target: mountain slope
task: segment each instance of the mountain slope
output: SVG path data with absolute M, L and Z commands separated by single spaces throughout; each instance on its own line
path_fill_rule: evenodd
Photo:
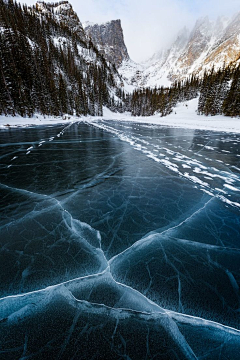
M 240 12 L 230 20 L 223 17 L 219 18 L 214 22 L 210 21 L 207 16 L 198 20 L 190 33 L 185 27 L 178 35 L 175 41 L 169 49 L 160 51 L 153 56 L 150 60 L 143 64 L 134 64 L 130 61 L 125 62 L 120 68 L 119 71 L 128 83 L 141 87 L 167 86 L 172 82 L 176 80 L 182 80 L 193 74 L 203 77 L 205 70 L 210 71 L 214 65 L 216 71 L 217 70 L 232 63 L 237 63 L 240 57 Z
M 67 1 L 51 4 L 39 2 L 33 7 L 22 6 L 16 3 L 0 0 L 0 88 L 4 90 L 0 92 L 0 114 L 19 114 L 23 116 L 32 116 L 34 112 L 51 115 L 60 115 L 64 113 L 82 115 L 101 115 L 103 106 L 113 107 L 116 99 L 116 91 L 123 85 L 118 73 L 113 65 L 107 62 L 87 36 L 77 15 Z

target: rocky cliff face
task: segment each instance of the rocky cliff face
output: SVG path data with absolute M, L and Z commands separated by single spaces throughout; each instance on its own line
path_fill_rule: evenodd
M 233 21 L 229 22 L 225 30 L 220 33 L 221 35 L 220 39 L 216 41 L 210 52 L 209 52 L 204 60 L 203 68 L 207 65 L 208 67 L 213 65 L 218 68 L 223 66 L 224 62 L 227 65 L 232 62 L 237 62 L 240 58 L 240 13 L 234 17 Z
M 124 60 L 129 60 L 129 56 L 124 40 L 123 32 L 120 20 L 115 20 L 102 24 L 95 24 L 87 22 L 83 24 L 86 34 L 91 37 L 92 41 L 96 45 L 98 49 L 105 57 L 109 61 L 115 64 L 117 68 L 121 65 Z
M 83 41 L 88 43 L 90 38 L 101 54 L 110 62 L 114 64 L 127 83 L 137 87 L 142 87 L 169 86 L 173 81 L 184 79 L 192 74 L 202 76 L 205 70 L 209 70 L 214 66 L 216 70 L 228 64 L 240 61 L 240 13 L 231 19 L 223 17 L 218 18 L 216 22 L 210 21 L 208 17 L 200 18 L 196 23 L 191 32 L 186 27 L 181 30 L 170 48 L 162 50 L 157 53 L 145 63 L 141 64 L 137 64 L 130 59 L 126 45 L 125 45 L 123 32 L 120 19 L 101 24 L 96 24 L 88 22 L 82 24 L 74 11 L 68 1 L 62 1 L 57 3 L 49 3 L 39 2 L 36 4 L 37 12 L 43 14 L 48 13 L 64 26 L 69 26 Z
M 179 69 L 179 76 L 188 75 L 192 73 L 202 75 L 205 70 L 210 70 L 213 66 L 217 69 L 221 68 L 225 64 L 227 65 L 238 60 L 240 53 L 240 26 L 239 15 L 231 21 L 225 18 L 220 18 L 215 22 L 210 22 L 207 17 L 199 20 L 191 33 L 190 38 L 183 53 L 179 57 L 176 65 Z M 173 75 L 175 69 L 173 67 Z
M 190 33 L 185 27 L 178 35 L 176 40 L 168 50 L 161 51 L 153 56 L 149 61 L 144 64 L 139 65 L 128 62 L 123 65 L 119 70 L 122 75 L 128 82 L 137 86 L 155 86 L 168 85 L 175 80 L 181 80 L 193 74 L 202 76 L 205 70 L 209 70 L 214 66 L 216 70 L 226 65 L 237 62 L 240 58 L 240 13 L 230 20 L 223 17 L 218 18 L 216 22 L 212 22 L 206 17 L 199 19 Z

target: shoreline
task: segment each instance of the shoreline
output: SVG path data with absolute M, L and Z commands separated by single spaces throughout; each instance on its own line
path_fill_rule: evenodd
M 159 114 L 147 117 L 134 117 L 129 113 L 114 113 L 105 107 L 103 117 L 95 116 L 78 117 L 69 115 L 65 115 L 62 117 L 45 116 L 37 114 L 30 118 L 23 118 L 19 116 L 0 116 L 0 130 L 11 128 L 15 128 L 50 125 L 64 124 L 68 124 L 72 122 L 85 121 L 97 121 L 102 120 L 107 121 L 111 120 L 118 121 L 123 121 L 153 125 L 157 125 L 167 127 L 199 130 L 212 131 L 217 131 L 231 133 L 240 133 L 240 118 L 231 118 L 221 115 L 211 116 L 197 115 L 196 111 L 197 107 L 198 99 L 194 99 L 187 102 L 181 103 L 176 106 L 171 114 L 165 117 L 160 117 Z

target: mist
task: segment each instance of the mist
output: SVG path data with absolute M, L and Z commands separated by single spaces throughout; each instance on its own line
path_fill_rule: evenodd
M 174 41 L 178 32 L 185 26 L 191 29 L 197 19 L 202 16 L 208 15 L 210 19 L 214 19 L 218 16 L 231 16 L 240 11 L 240 0 L 167 0 L 128 0 L 70 0 L 70 2 L 77 13 L 81 21 L 104 22 L 115 19 L 121 19 L 125 41 L 130 57 L 137 62 L 141 62 L 150 58 L 153 54 L 161 49 L 166 48 Z M 33 5 L 35 2 L 29 0 L 20 2 Z

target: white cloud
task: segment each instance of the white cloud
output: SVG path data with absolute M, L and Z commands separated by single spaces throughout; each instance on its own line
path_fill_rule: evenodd
M 220 15 L 230 15 L 240 10 L 240 0 L 74 0 L 70 0 L 81 21 L 85 21 L 102 22 L 119 18 L 121 19 L 126 43 L 129 53 L 133 60 L 140 61 L 147 59 L 156 51 L 169 45 L 176 35 L 177 32 L 184 26 L 191 28 L 196 20 L 200 16 L 207 15 L 211 18 Z M 21 2 L 33 3 L 31 0 L 23 1 Z
M 130 54 L 135 60 L 149 58 L 154 52 L 159 50 L 160 48 L 168 46 L 178 31 L 186 24 L 192 25 L 192 21 L 190 15 L 186 10 L 185 6 L 180 6 L 180 1 L 170 0 L 167 1 L 163 0 L 131 0 L 131 6 L 127 14 L 127 16 L 123 17 L 123 26 L 126 37 L 126 42 L 128 45 Z
M 234 14 L 235 13 L 240 11 L 240 0 L 194 0 L 193 2 L 195 6 L 195 11 L 200 14 L 206 15 L 206 14 L 210 16 L 210 17 L 223 16 L 230 16 Z
M 81 20 L 87 20 L 95 22 L 101 22 L 119 18 L 121 19 L 126 43 L 130 56 L 136 61 L 141 61 L 149 58 L 152 54 L 163 46 L 168 45 L 177 31 L 187 23 L 192 23 L 191 18 L 186 6 L 181 1 L 173 0 L 142 0 L 88 0 L 81 4 L 80 2 L 74 4 L 74 0 L 71 1 Z

